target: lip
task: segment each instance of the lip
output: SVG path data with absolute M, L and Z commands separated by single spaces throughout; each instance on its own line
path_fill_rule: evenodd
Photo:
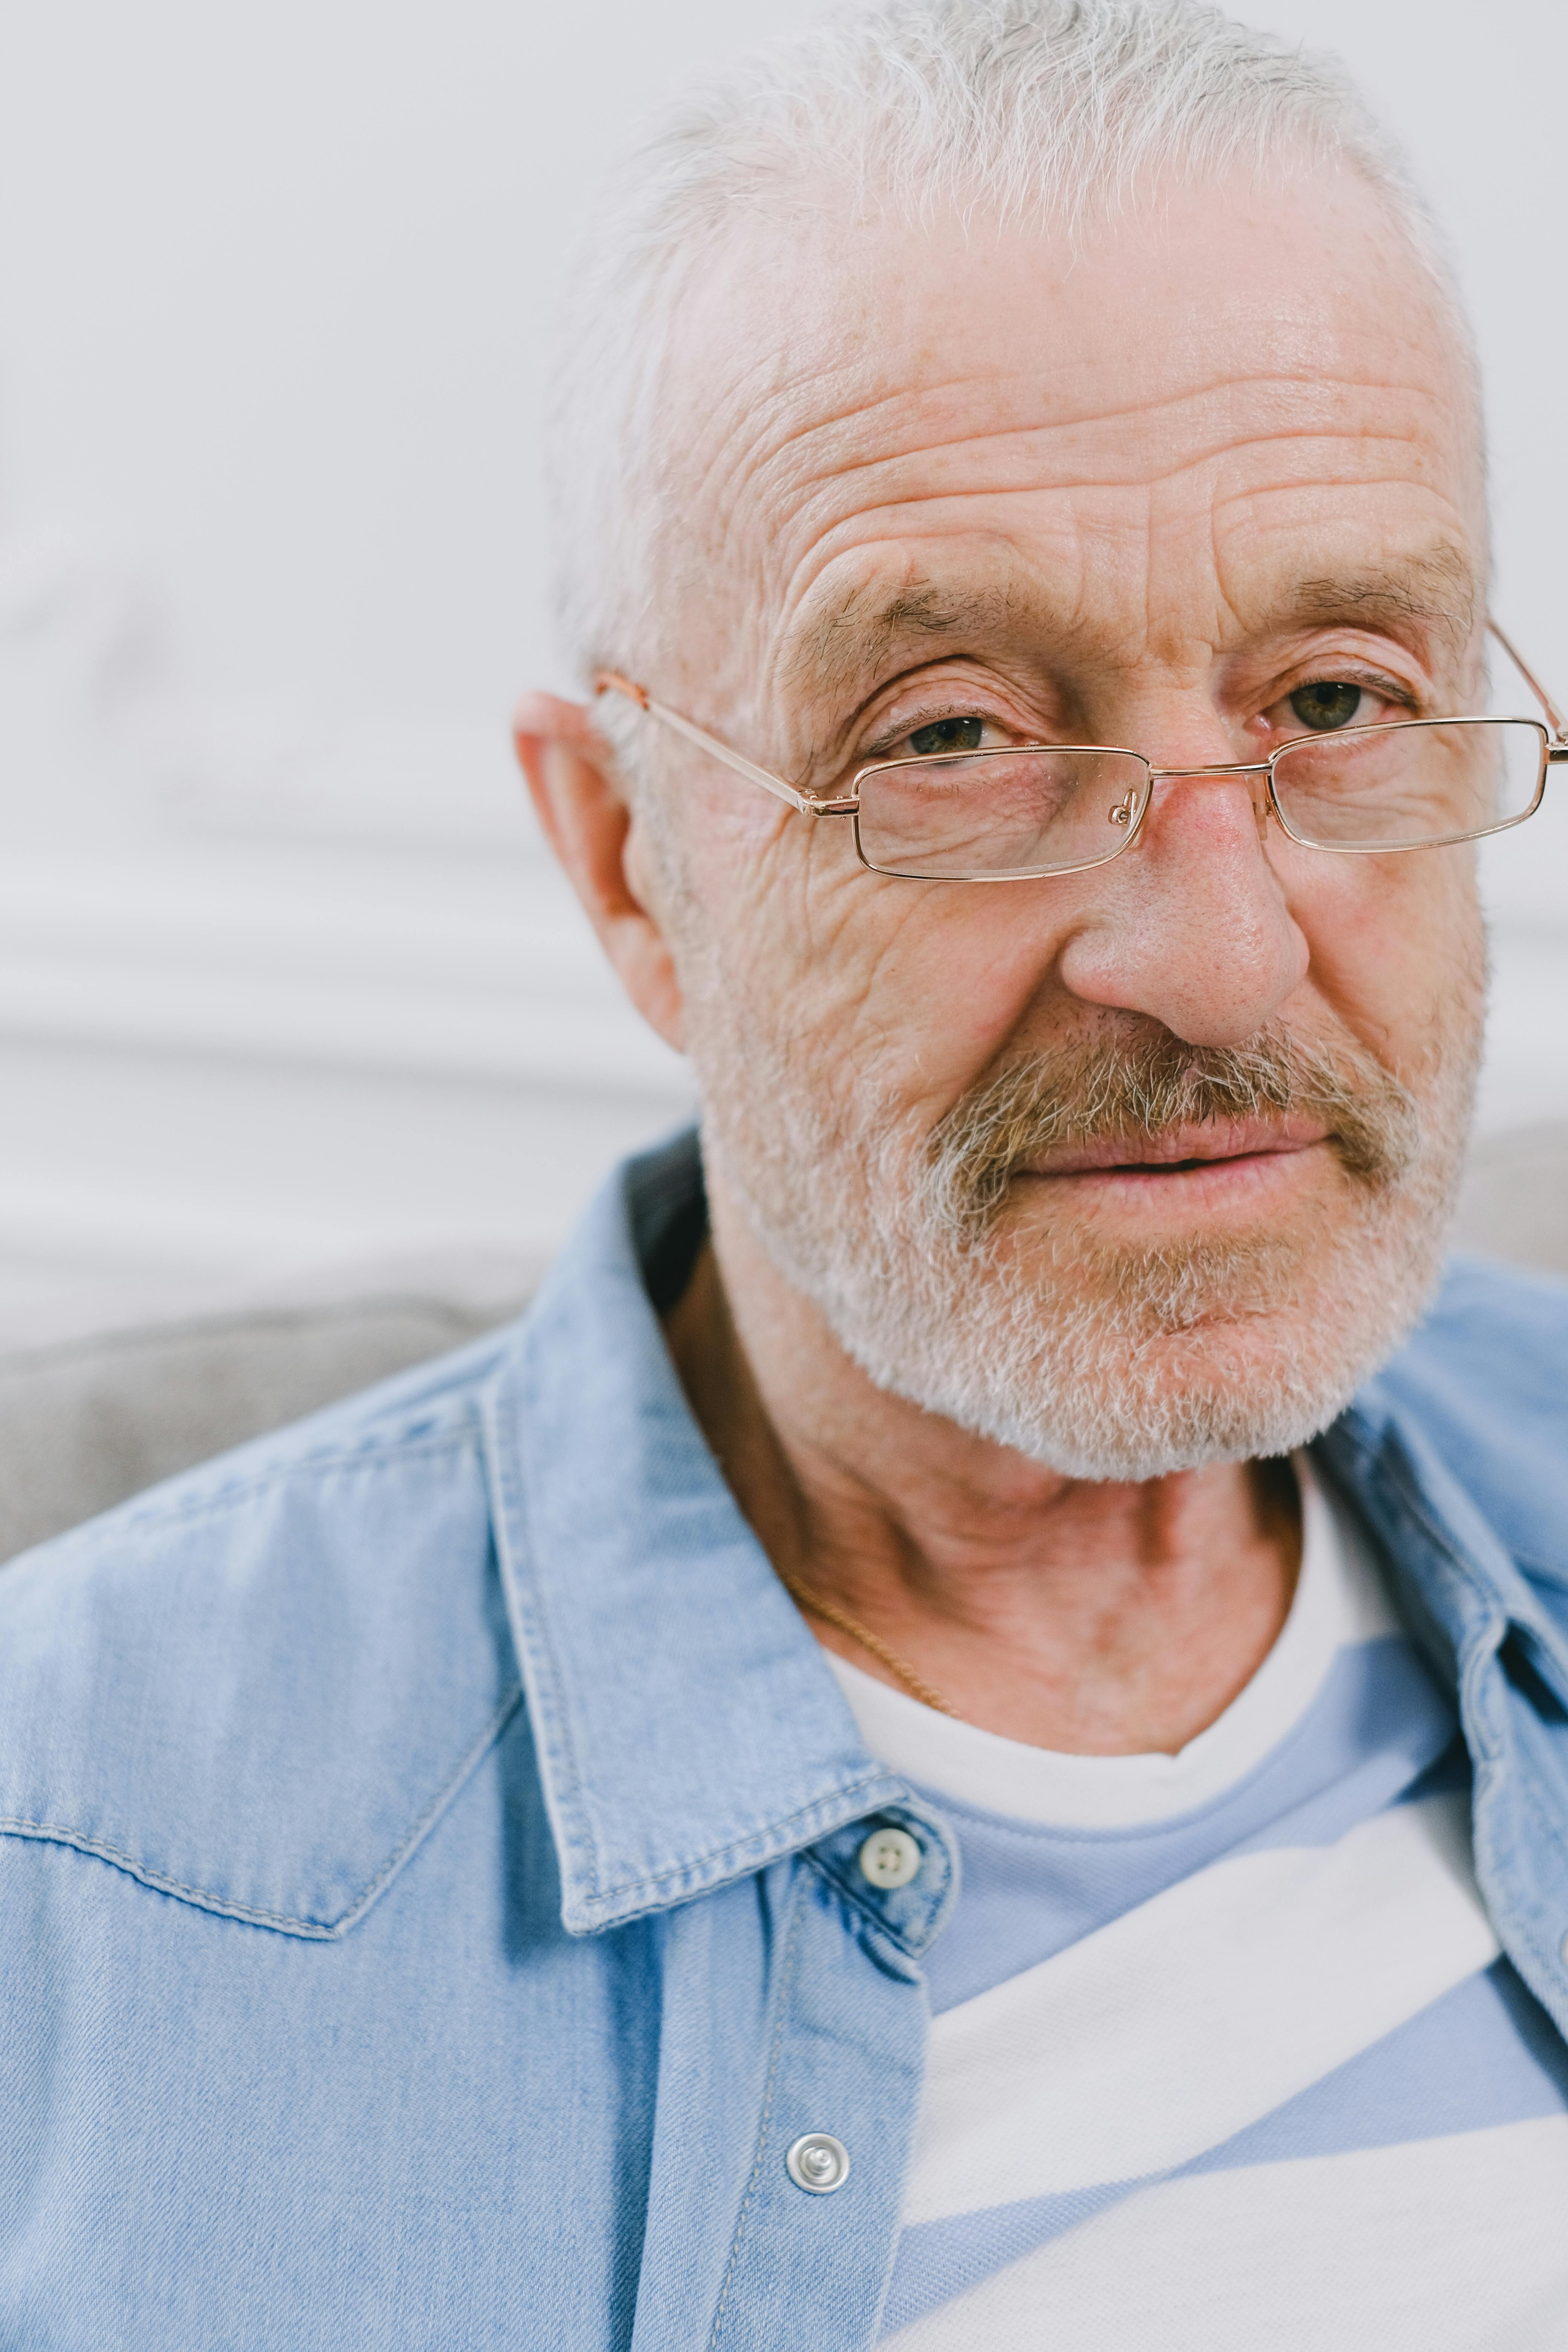
M 1148 1138 L 1112 1138 L 1041 1154 L 1021 1167 L 1017 1173 L 1049 1180 L 1076 1179 L 1140 1181 L 1163 1187 L 1206 1178 L 1268 1173 L 1268 1163 L 1290 1161 L 1329 1140 L 1329 1131 L 1321 1122 L 1255 1119 L 1173 1129 Z

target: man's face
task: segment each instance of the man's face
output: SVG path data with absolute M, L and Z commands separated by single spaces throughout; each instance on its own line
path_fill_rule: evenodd
M 1297 848 L 1267 819 L 1253 780 L 1163 782 L 1135 844 L 1111 865 L 1076 876 L 994 886 L 881 878 L 858 866 L 847 822 L 794 816 L 682 751 L 667 771 L 676 948 L 721 1223 L 725 1193 L 878 1382 L 1067 1471 L 1127 1476 L 1293 1444 L 1323 1421 L 1409 1320 L 1429 1285 L 1466 1124 L 1479 1031 L 1483 947 L 1468 851 L 1352 858 Z M 946 740 L 1100 742 L 1140 750 L 1162 768 L 1258 759 L 1351 694 L 1356 723 L 1478 708 L 1483 520 L 1471 406 L 1430 289 L 1360 184 L 1324 173 L 1274 195 L 1234 185 L 1180 192 L 1089 236 L 1074 260 L 1047 235 L 873 225 L 795 248 L 741 247 L 687 311 L 671 394 L 688 436 L 679 476 L 693 552 L 660 687 L 751 756 L 819 791 L 841 790 L 866 760 Z

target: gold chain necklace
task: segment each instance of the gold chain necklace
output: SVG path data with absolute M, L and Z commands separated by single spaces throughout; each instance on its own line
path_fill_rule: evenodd
M 846 1611 L 823 1600 L 789 1574 L 778 1569 L 779 1579 L 800 1609 L 841 1632 L 877 1659 L 919 1703 L 955 1720 L 962 1718 L 943 1696 L 885 1643 Z

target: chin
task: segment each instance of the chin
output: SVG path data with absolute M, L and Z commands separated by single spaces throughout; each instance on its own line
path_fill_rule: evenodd
M 1290 1453 L 1322 1432 L 1418 1319 L 1440 1272 L 1442 1227 L 1427 1215 L 1371 1215 L 1347 1213 L 1310 1245 L 1279 1235 L 1137 1251 L 982 1250 L 948 1267 L 946 1282 L 929 1263 L 922 1281 L 900 1298 L 888 1287 L 837 1320 L 841 1341 L 877 1385 L 1065 1475 L 1100 1481 L 1138 1481 L 1222 1462 Z

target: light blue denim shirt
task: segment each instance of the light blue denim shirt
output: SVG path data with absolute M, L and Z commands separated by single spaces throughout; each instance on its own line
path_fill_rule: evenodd
M 10 2352 L 426 2347 L 849 2351 L 876 2340 L 921 2084 L 927 2012 L 921 1962 L 950 1913 L 959 1860 L 952 1830 L 868 1755 L 812 1637 L 768 1568 L 689 1413 L 657 1320 L 700 1234 L 700 1173 L 689 1139 L 626 1169 L 600 1197 L 521 1326 L 158 1490 L 0 1574 L 0 2343 Z M 1419 1336 L 1321 1442 L 1318 1456 L 1378 1539 L 1406 1622 L 1458 1699 L 1474 1760 L 1478 1873 L 1502 1943 L 1562 2031 L 1568 2021 L 1568 1285 L 1461 1266 Z M 856 1864 L 876 1822 L 911 1827 L 926 1857 L 911 1885 L 878 1892 Z M 832 2195 L 803 2192 L 784 2155 L 808 2131 L 842 2140 L 851 2170 Z

